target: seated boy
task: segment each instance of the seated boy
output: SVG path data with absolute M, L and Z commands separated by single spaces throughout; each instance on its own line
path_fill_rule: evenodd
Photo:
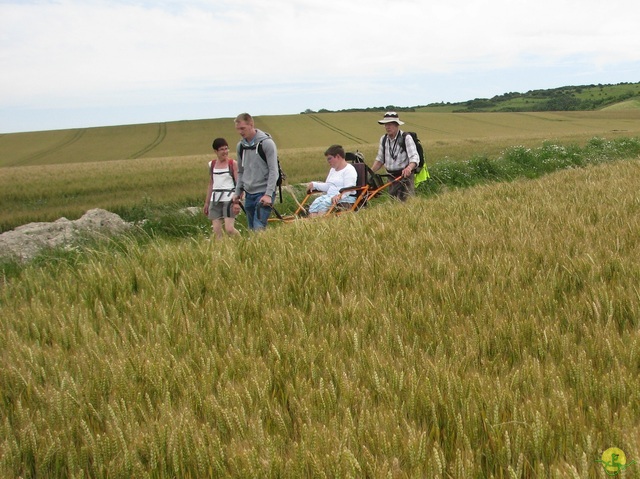
M 326 213 L 334 205 L 341 203 L 354 203 L 356 198 L 352 195 L 353 191 L 345 191 L 341 193 L 340 190 L 351 186 L 355 186 L 357 182 L 357 173 L 355 167 L 345 160 L 345 152 L 342 146 L 338 145 L 332 145 L 324 153 L 327 160 L 331 168 L 325 182 L 320 182 L 312 181 L 307 186 L 307 192 L 315 190 L 325 193 L 314 200 L 309 209 L 309 216 L 312 217 Z

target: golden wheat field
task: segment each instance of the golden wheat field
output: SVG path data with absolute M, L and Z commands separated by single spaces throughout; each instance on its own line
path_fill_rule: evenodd
M 60 164 L 153 158 L 178 157 L 211 154 L 211 140 L 218 135 L 234 142 L 238 137 L 231 118 L 216 119 L 22 133 L 0 134 L 0 167 Z M 404 130 L 417 132 L 430 151 L 435 162 L 450 148 L 455 156 L 461 144 L 467 143 L 474 153 L 484 153 L 483 149 L 495 150 L 495 142 L 538 142 L 565 138 L 569 141 L 581 141 L 596 136 L 607 137 L 640 135 L 640 108 L 613 108 L 608 110 L 584 112 L 474 113 L 457 114 L 453 113 L 403 112 Z M 256 126 L 272 134 L 280 149 L 285 151 L 311 148 L 319 151 L 336 142 L 352 149 L 375 146 L 384 131 L 377 122 L 381 114 L 377 112 L 346 112 L 256 117 Z
M 226 137 L 232 145 L 237 138 L 232 119 L 218 119 L 0 135 L 0 232 L 34 221 L 54 221 L 62 216 L 75 220 L 90 208 L 104 208 L 112 211 L 143 204 L 192 206 L 201 204 L 207 185 L 207 161 L 212 157 L 211 142 L 216 135 Z M 538 147 L 546 141 L 583 144 L 592 137 L 615 138 L 640 135 L 640 109 L 587 112 L 493 113 L 468 114 L 404 112 L 405 130 L 417 132 L 424 143 L 428 164 L 433 165 L 443 161 L 466 161 L 481 154 L 494 159 L 506 148 L 515 145 Z M 281 163 L 291 184 L 326 177 L 326 168 L 323 153 L 330 144 L 343 144 L 348 151 L 361 150 L 369 164 L 373 163 L 382 129 L 377 123 L 380 113 L 329 113 L 257 117 L 255 125 L 273 135 L 278 144 Z
M 0 396 L 3 402 L 0 429 L 0 477 L 201 478 L 212 477 L 497 478 L 604 478 L 612 470 L 629 479 L 640 475 L 640 403 L 640 162 L 622 161 L 613 164 L 561 171 L 540 179 L 488 185 L 414 200 L 406 204 L 383 203 L 354 214 L 317 220 L 303 220 L 236 241 L 208 242 L 202 234 L 186 240 L 97 246 L 76 262 L 29 267 L 0 288 Z M 605 469 L 603 453 L 614 446 L 625 452 L 627 469 Z

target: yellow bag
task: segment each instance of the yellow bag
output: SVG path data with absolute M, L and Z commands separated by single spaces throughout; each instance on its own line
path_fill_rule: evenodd
M 422 168 L 420 172 L 415 175 L 414 180 L 414 184 L 416 187 L 421 183 L 425 181 L 430 177 L 426 164 L 422 167 Z

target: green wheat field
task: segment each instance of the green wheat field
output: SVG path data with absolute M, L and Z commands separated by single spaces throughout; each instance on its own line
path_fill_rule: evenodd
M 619 477 L 640 478 L 640 164 L 637 152 L 629 158 L 565 169 L 541 176 L 448 189 L 401 204 L 384 200 L 357 213 L 271 226 L 264 233 L 212 242 L 203 231 L 180 238 L 156 237 L 144 242 L 131 235 L 92 244 L 71 260 L 55 259 L 25 266 L 19 274 L 0 283 L 0 477 L 15 478 L 600 478 L 609 477 L 599 459 L 612 446 L 625 452 L 628 466 Z M 84 160 L 53 158 L 92 133 L 57 149 L 41 144 L 20 161 L 3 155 L 2 179 L 3 223 L 8 227 L 51 207 L 51 215 L 94 207 L 135 205 L 138 201 L 200 203 L 206 187 L 206 149 L 214 133 L 207 128 L 202 151 L 162 151 L 165 156 Z M 445 168 L 482 154 L 491 159 L 512 144 L 520 154 L 550 138 L 586 144 L 595 134 L 615 138 L 638 135 L 638 112 L 583 117 L 587 114 L 535 114 L 556 130 L 535 129 L 526 114 L 479 114 L 462 119 L 482 124 L 486 132 L 450 134 L 420 131 L 434 171 L 444 178 Z M 282 164 L 295 182 L 327 175 L 322 149 L 339 141 L 337 132 L 305 147 L 285 139 L 287 125 L 262 129 L 279 132 Z M 347 118 L 317 115 L 350 135 L 370 162 L 380 131 Z M 455 115 L 444 114 L 439 124 L 417 113 L 406 122 L 453 132 Z M 33 204 L 14 217 L 11 211 L 27 197 Z M 126 151 L 144 151 L 144 141 L 131 142 Z
M 127 216 L 127 210 L 145 205 L 201 205 L 207 186 L 207 162 L 212 158 L 211 141 L 218 136 L 226 137 L 232 146 L 238 140 L 231 117 L 220 119 L 10 134 L 0 135 L 0 233 L 26 223 L 40 221 L 56 221 L 60 216 L 76 220 L 89 209 L 99 207 Z M 575 112 L 503 113 L 474 113 L 468 114 L 403 112 L 404 130 L 418 132 L 424 145 L 429 165 L 452 161 L 466 161 L 481 154 L 490 158 L 499 156 L 505 148 L 516 145 L 535 148 L 546 142 L 584 144 L 593 137 L 611 139 L 640 136 L 640 109 Z M 377 150 L 377 143 L 384 130 L 377 122 L 380 112 L 269 116 L 256 118 L 257 127 L 272 134 L 278 145 L 281 162 L 291 184 L 327 177 L 327 171 L 323 153 L 330 144 L 343 144 L 348 151 L 361 150 L 371 165 Z

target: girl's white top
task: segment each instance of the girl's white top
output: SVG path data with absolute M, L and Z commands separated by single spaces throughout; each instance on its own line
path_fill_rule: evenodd
M 213 184 L 211 201 L 218 202 L 224 202 L 231 201 L 231 197 L 235 186 L 231 171 L 228 166 L 223 168 L 213 168 Z

